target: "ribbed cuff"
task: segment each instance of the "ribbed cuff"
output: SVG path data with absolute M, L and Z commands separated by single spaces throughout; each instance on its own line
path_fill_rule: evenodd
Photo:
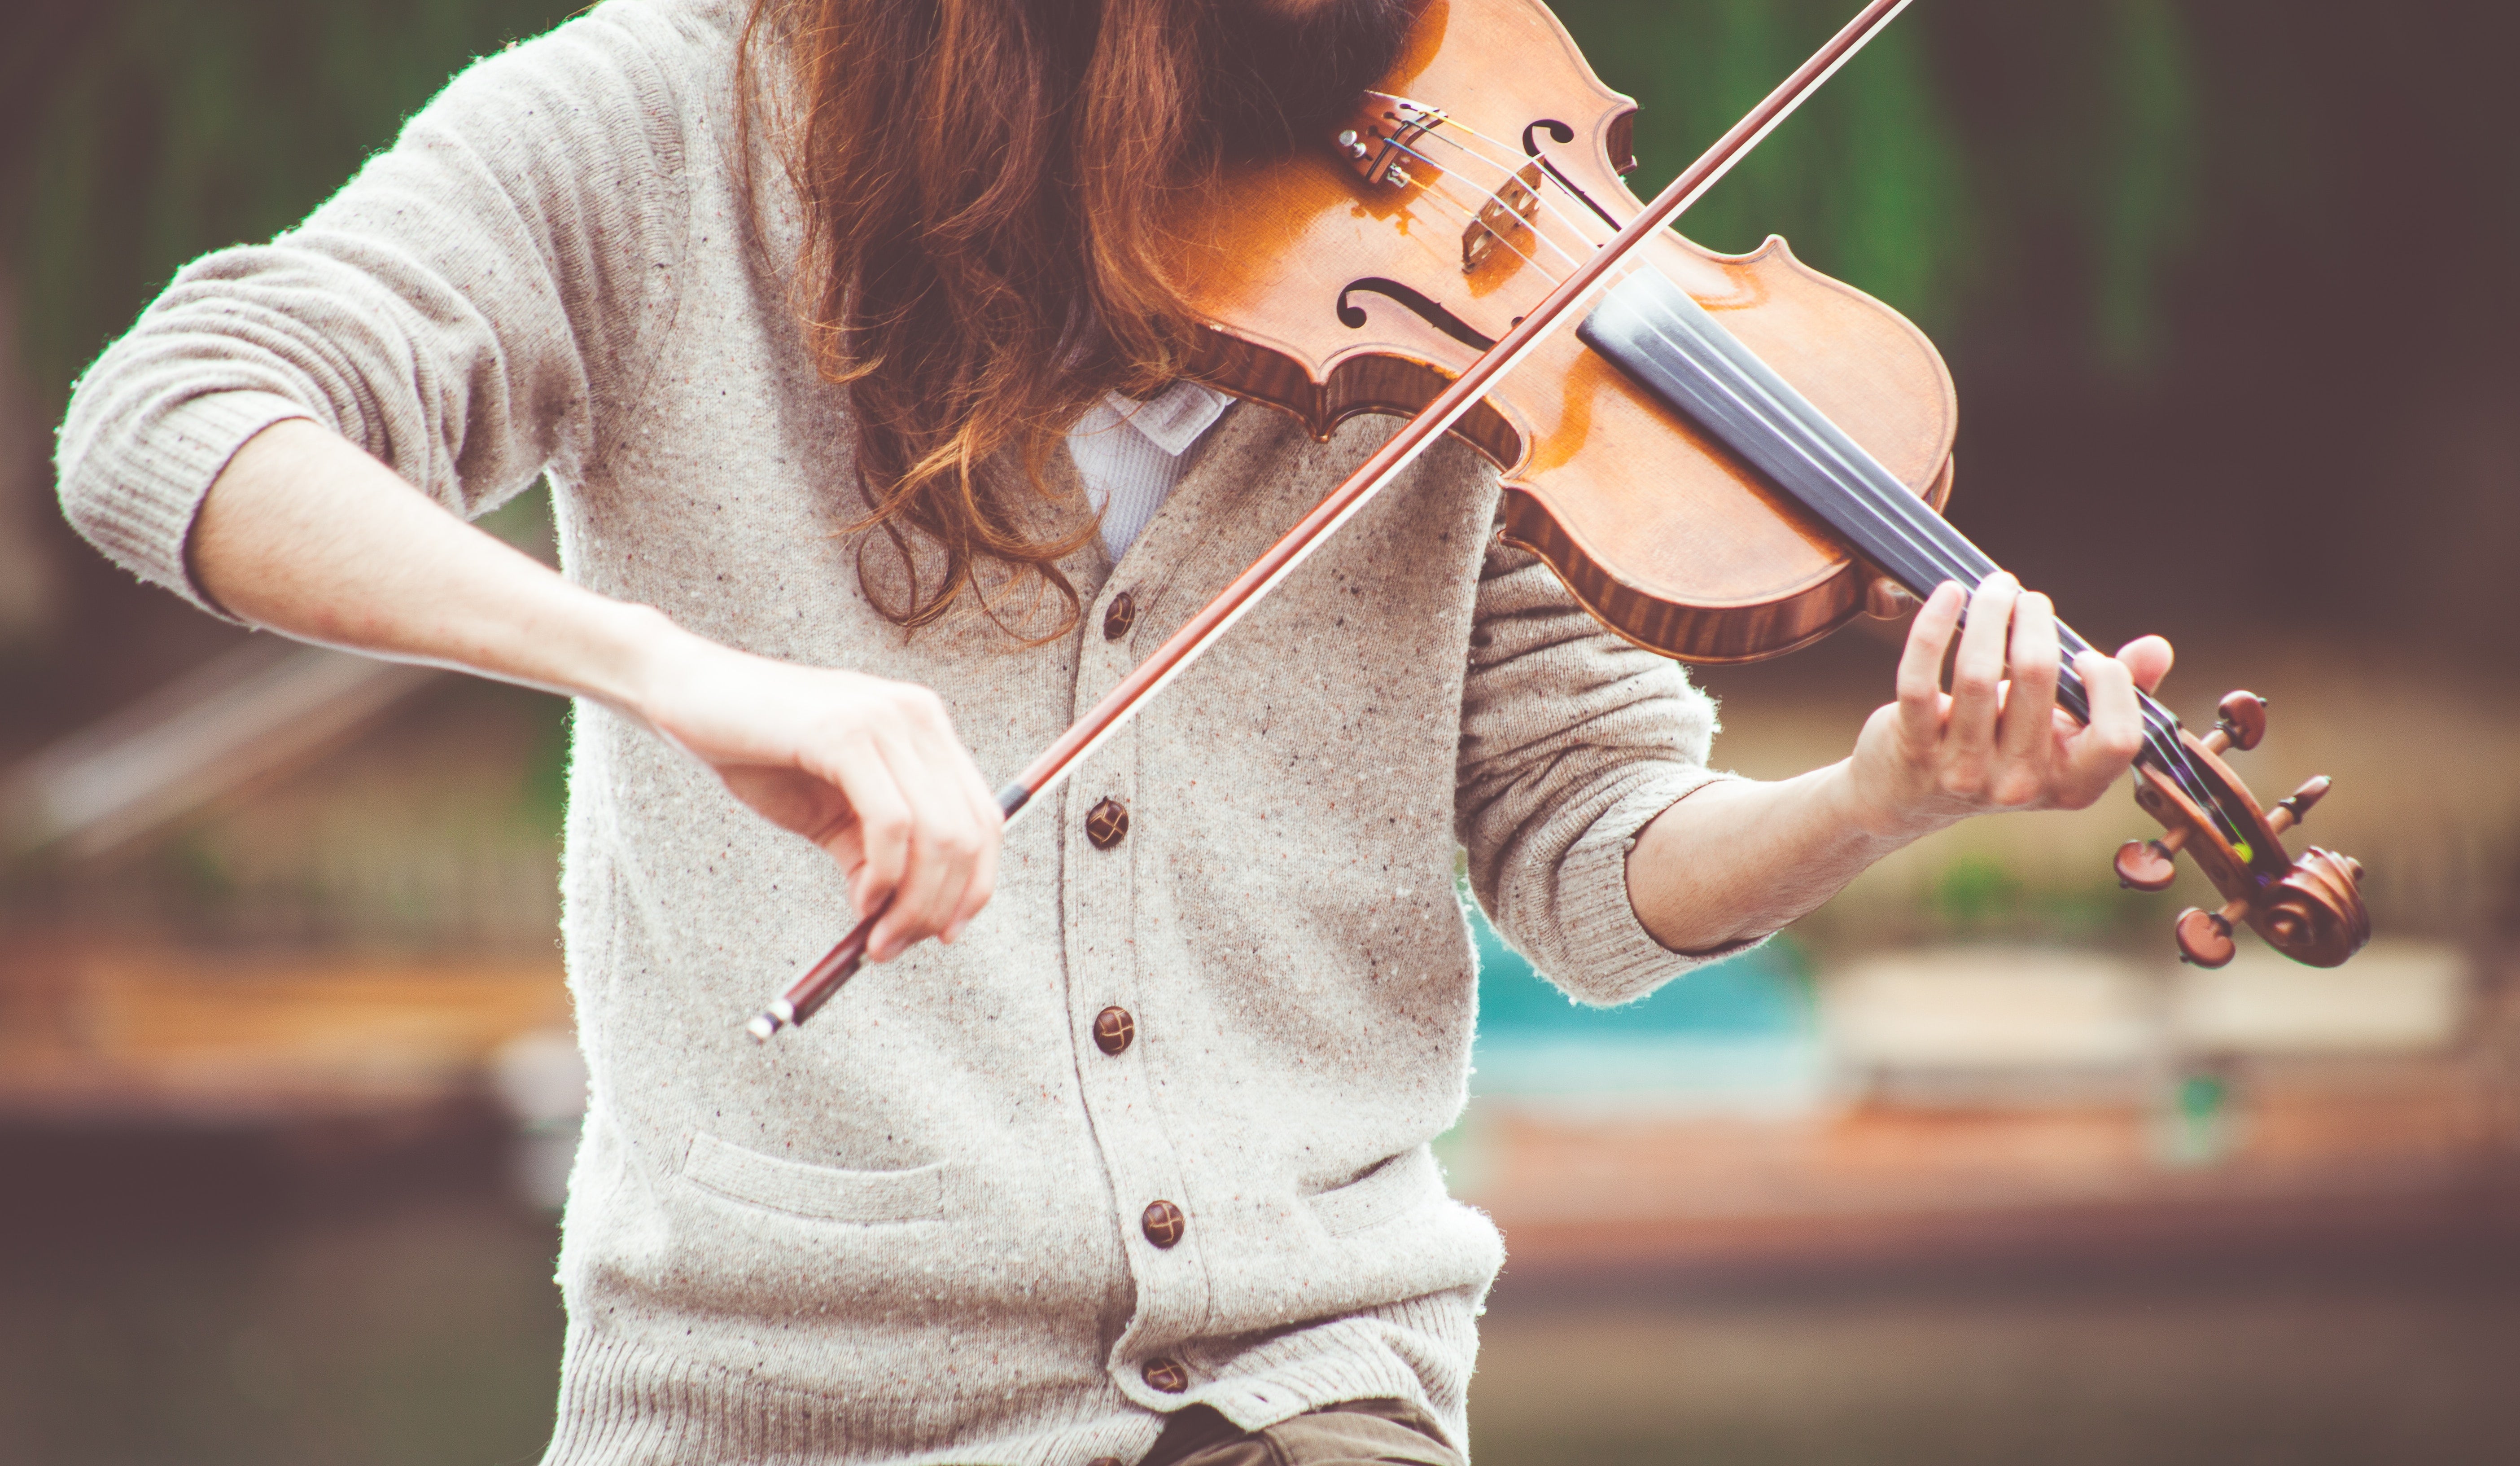
M 238 450 L 256 434 L 282 420 L 316 417 L 308 408 L 278 393 L 235 389 L 197 396 L 158 413 L 143 439 L 118 446 L 101 479 L 92 466 L 82 479 L 103 488 L 65 507 L 85 533 L 114 561 L 145 579 L 174 591 L 205 611 L 231 620 L 193 580 L 185 557 L 190 532 L 208 490 Z
M 1560 921 L 1571 968 L 1562 985 L 1585 1001 L 1608 1006 L 1634 1001 L 1691 969 L 1744 951 L 1768 939 L 1763 937 L 1700 954 L 1681 954 L 1662 946 L 1641 923 L 1629 897 L 1626 874 L 1628 856 L 1644 828 L 1668 807 L 1705 786 L 1737 778 L 1732 774 L 1696 769 L 1659 774 L 1615 801 L 1566 853 L 1557 876 Z

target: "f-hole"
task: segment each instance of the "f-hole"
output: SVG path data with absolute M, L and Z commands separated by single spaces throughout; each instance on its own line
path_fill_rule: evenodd
M 1339 293 L 1336 308 L 1337 319 L 1351 330 L 1365 328 L 1369 318 L 1364 308 L 1351 301 L 1352 294 L 1361 292 L 1380 295 L 1394 300 L 1457 342 L 1484 352 L 1497 344 L 1428 297 L 1406 284 L 1380 277 L 1365 277 L 1353 281 Z
M 1615 232 L 1622 224 L 1564 174 L 1546 154 L 1536 135 L 1544 131 L 1551 141 L 1562 145 L 1571 143 L 1576 135 L 1572 127 L 1557 119 L 1544 118 L 1529 123 L 1523 131 L 1522 142 L 1526 155 L 1536 160 L 1557 185 L 1587 207 Z

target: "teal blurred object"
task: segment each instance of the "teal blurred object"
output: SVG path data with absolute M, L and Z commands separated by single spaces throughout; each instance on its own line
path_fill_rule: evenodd
M 1537 975 L 1528 961 L 1508 945 L 1471 900 L 1463 899 L 1479 960 L 1479 1028 L 1471 1087 L 1474 1096 L 1552 1097 L 1560 1102 L 1601 1101 L 1615 1107 L 1778 1115 L 1810 1110 L 1822 1099 L 1826 1070 L 1807 962 L 1788 938 L 1691 972 L 1637 1002 L 1614 1008 L 1580 1006 Z

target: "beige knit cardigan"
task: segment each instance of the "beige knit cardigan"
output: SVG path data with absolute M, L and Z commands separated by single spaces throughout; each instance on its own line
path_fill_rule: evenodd
M 1625 898 L 1624 852 L 1651 816 L 1704 782 L 1713 709 L 1673 664 L 1602 635 L 1543 568 L 1494 541 L 1495 477 L 1463 448 L 1437 448 L 1009 838 L 1000 893 L 965 938 L 865 974 L 811 1026 L 756 1048 L 739 1024 L 852 922 L 842 881 L 826 854 L 749 814 L 704 770 L 596 704 L 577 707 L 566 835 L 564 944 L 593 1095 L 559 1263 L 569 1318 L 553 1462 L 1082 1462 L 1142 1457 L 1170 1410 L 1200 1401 L 1252 1429 L 1340 1398 L 1392 1397 L 1423 1405 L 1462 1445 L 1478 1309 L 1503 1257 L 1490 1220 L 1448 1197 L 1428 1147 L 1463 1107 L 1477 988 L 1453 871 L 1459 844 L 1477 898 L 1547 976 L 1588 1002 L 1632 999 L 1690 966 L 1650 939 Z M 549 474 L 565 573 L 735 647 L 932 686 L 989 777 L 1015 770 L 1356 463 L 1388 427 L 1351 426 L 1324 444 L 1261 407 L 1229 413 L 1158 516 L 1115 567 L 1093 541 L 1064 567 L 1089 602 L 1076 634 L 1027 651 L 973 614 L 907 634 L 871 611 L 852 563 L 849 420 L 803 349 L 790 302 L 793 204 L 767 169 L 756 231 L 734 163 L 730 71 L 741 0 L 620 0 L 471 68 L 301 228 L 191 264 L 81 382 L 58 445 L 62 498 L 82 532 L 135 573 L 190 596 L 182 545 L 204 489 L 247 436 L 292 416 L 330 424 L 453 511 L 476 515 Z M 1130 815 L 1120 843 L 1092 845 L 1083 813 L 1107 798 Z M 1113 1005 L 1134 1016 L 1135 1041 L 1106 1055 L 1090 1029 Z M 1156 1200 L 1187 1219 L 1169 1248 L 1141 1227 Z M 1124 591 L 1137 610 L 1126 634 L 1104 636 L 1105 610 Z

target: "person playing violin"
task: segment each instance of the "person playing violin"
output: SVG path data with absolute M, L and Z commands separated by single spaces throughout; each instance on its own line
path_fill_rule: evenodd
M 1324 441 L 1182 378 L 1192 332 L 1166 270 L 1167 220 L 1239 162 L 1315 145 L 1391 62 L 1414 12 L 1397 0 L 612 0 L 469 69 L 299 228 L 192 263 L 81 380 L 59 441 L 66 512 L 106 555 L 217 615 L 310 641 L 472 671 L 575 697 L 564 881 L 567 970 L 593 1087 L 559 1264 L 569 1319 L 552 1461 L 1459 1462 L 1480 1305 L 1503 1260 L 1497 1229 L 1445 1192 L 1427 1146 L 1462 1110 L 1476 989 L 1454 866 L 1505 936 L 1579 1001 L 1629 1002 L 1804 915 L 1883 853 L 1972 814 L 2089 805 L 2138 752 L 2136 693 L 2169 668 L 2158 638 L 2076 662 L 2092 694 L 2088 727 L 2055 710 L 2058 648 L 2048 601 L 2003 577 L 1923 602 L 1886 704 L 1841 762 L 1774 784 L 1710 771 L 1715 708 L 1677 665 L 1604 633 L 1535 560 L 1496 540 L 1497 474 L 1459 442 L 1440 444 L 1019 827 L 1004 834 L 988 783 L 1055 736 L 1391 431 L 1360 419 Z M 887 903 L 865 976 L 808 1031 L 756 1048 L 739 1020 L 853 918 Z M 559 572 L 464 524 L 541 479 L 552 485 Z

